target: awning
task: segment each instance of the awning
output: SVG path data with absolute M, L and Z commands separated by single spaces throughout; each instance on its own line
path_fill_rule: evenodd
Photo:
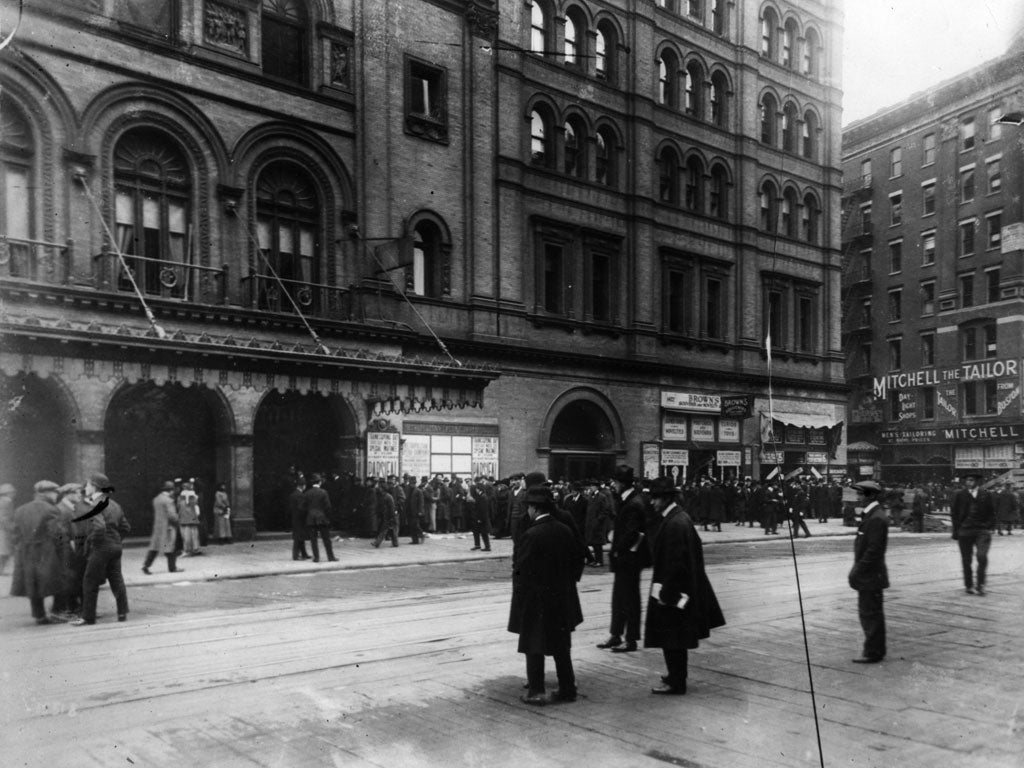
M 826 428 L 831 428 L 835 426 L 837 422 L 823 415 L 789 413 L 776 411 L 770 413 L 762 410 L 762 414 L 786 425 L 801 428 L 819 429 Z
M 848 452 L 876 452 L 880 450 L 878 446 L 865 441 L 859 441 L 848 444 L 847 449 Z

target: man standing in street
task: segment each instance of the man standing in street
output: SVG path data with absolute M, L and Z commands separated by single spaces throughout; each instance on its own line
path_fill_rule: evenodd
M 328 561 L 334 562 L 338 559 L 334 555 L 330 535 L 330 526 L 331 502 L 328 494 L 322 487 L 322 476 L 316 473 L 311 476 L 312 485 L 303 493 L 301 505 L 306 515 L 306 524 L 309 534 L 313 562 L 320 562 L 317 536 L 322 539 Z
M 12 543 L 15 554 L 15 562 L 10 595 L 29 597 L 32 616 L 39 625 L 63 622 L 63 618 L 47 616 L 45 602 L 46 596 L 62 594 L 66 586 L 60 554 L 63 532 L 60 525 L 60 513 L 56 505 L 59 485 L 51 481 L 43 480 L 35 483 L 33 500 L 17 508 L 13 513 Z
M 153 511 L 153 527 L 149 547 L 141 570 L 147 575 L 151 574 L 150 568 L 158 555 L 163 552 L 167 560 L 167 566 L 168 572 L 177 572 L 181 570 L 176 567 L 177 552 L 176 547 L 176 528 L 178 521 L 178 515 L 175 502 L 172 495 L 174 488 L 174 482 L 167 481 L 162 484 L 162 489 L 152 501 Z
M 857 532 L 854 544 L 854 564 L 848 576 L 848 583 L 858 594 L 858 614 L 865 637 L 862 655 L 852 660 L 855 663 L 869 664 L 881 662 L 886 654 L 886 632 L 883 605 L 883 590 L 890 587 L 885 559 L 888 530 L 888 513 L 880 503 L 881 487 L 873 481 L 862 481 L 852 486 L 864 499 L 863 517 Z
M 85 484 L 85 500 L 92 509 L 74 520 L 88 520 L 86 548 L 88 554 L 83 580 L 83 601 L 81 618 L 71 622 L 75 626 L 92 625 L 96 623 L 98 594 L 101 585 L 106 581 L 115 600 L 118 622 L 126 621 L 128 610 L 127 592 L 122 573 L 122 540 L 131 532 L 131 527 L 120 505 L 109 496 L 114 490 L 108 478 L 103 473 L 94 473 Z
M 647 527 L 648 507 L 643 497 L 636 488 L 633 467 L 621 465 L 614 470 L 613 481 L 617 510 L 614 517 L 612 539 L 609 554 L 610 568 L 613 573 L 610 637 L 596 647 L 610 649 L 614 652 L 631 652 L 637 650 L 641 629 L 641 606 L 640 583 L 641 571 L 650 564 L 648 545 L 645 532 Z
M 989 550 L 991 543 L 991 533 L 995 523 L 994 507 L 990 494 L 978 486 L 982 478 L 980 474 L 968 474 L 965 478 L 965 487 L 954 494 L 951 507 L 952 538 L 958 541 L 961 556 L 965 589 L 968 594 L 984 595 L 984 589 Z M 975 551 L 977 559 L 977 569 L 976 578 L 972 578 L 972 562 Z
M 577 694 L 576 682 L 571 657 L 571 633 L 583 620 L 576 584 L 582 574 L 585 558 L 584 548 L 572 531 L 553 516 L 556 505 L 550 489 L 542 485 L 527 490 L 524 501 L 531 524 L 523 533 L 516 549 L 513 577 L 513 589 L 508 630 L 519 635 L 518 651 L 526 655 L 528 692 L 521 700 L 530 705 L 575 701 Z M 550 697 L 545 695 L 544 668 L 546 655 L 553 655 L 559 687 Z
M 645 625 L 644 648 L 662 648 L 667 671 L 660 686 L 650 689 L 654 695 L 682 695 L 686 693 L 688 670 L 688 650 L 698 648 L 699 640 L 709 638 L 710 630 L 725 625 L 725 620 L 705 571 L 701 540 L 690 518 L 676 502 L 676 490 L 671 479 L 662 477 L 654 480 L 649 488 L 653 507 L 657 517 L 650 536 L 651 555 L 653 567 L 651 590 Z
M 474 484 L 469 490 L 474 503 L 470 507 L 469 513 L 474 542 L 473 550 L 491 551 L 490 541 L 489 537 L 492 517 L 493 499 L 483 477 L 477 477 Z

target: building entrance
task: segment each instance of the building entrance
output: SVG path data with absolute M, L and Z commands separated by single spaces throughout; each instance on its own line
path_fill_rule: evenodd
M 590 400 L 579 399 L 567 403 L 559 412 L 552 425 L 550 433 L 550 454 L 548 475 L 554 481 L 565 480 L 570 481 L 608 478 L 613 474 L 616 460 L 614 429 L 607 415 L 602 408 Z

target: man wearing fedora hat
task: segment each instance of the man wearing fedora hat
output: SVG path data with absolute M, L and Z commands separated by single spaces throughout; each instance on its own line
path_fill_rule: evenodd
M 965 476 L 964 487 L 955 493 L 951 505 L 952 538 L 958 542 L 961 558 L 965 589 L 968 594 L 984 595 L 989 550 L 992 536 L 991 532 L 995 525 L 995 514 L 993 502 L 990 493 L 979 486 L 983 476 L 977 473 L 971 473 Z M 976 577 L 971 571 L 975 554 L 977 559 Z
M 667 670 L 661 685 L 651 689 L 652 693 L 663 695 L 681 695 L 686 693 L 688 670 L 688 650 L 697 648 L 700 640 L 710 636 L 710 630 L 725 625 L 725 620 L 712 587 L 705 572 L 701 541 L 691 519 L 676 501 L 677 489 L 670 478 L 661 477 L 652 481 L 649 491 L 656 519 L 650 535 L 651 558 L 653 567 L 651 589 L 644 630 L 644 648 L 662 648 Z
M 551 490 L 544 486 L 535 486 L 527 491 L 523 501 L 532 523 L 523 533 L 515 552 L 512 595 L 508 631 L 519 634 L 518 651 L 526 656 L 528 693 L 521 700 L 530 705 L 575 701 L 577 695 L 576 682 L 571 657 L 571 633 L 583 620 L 576 584 L 582 574 L 586 555 L 584 546 L 568 527 L 554 516 L 556 505 Z M 554 658 L 559 688 L 550 696 L 545 695 L 544 668 L 546 655 Z
M 62 594 L 65 588 L 64 571 L 60 555 L 62 533 L 59 510 L 56 506 L 59 485 L 51 481 L 43 479 L 34 485 L 34 499 L 16 509 L 13 516 L 12 538 L 15 554 L 15 560 L 10 595 L 29 597 L 32 615 L 37 624 L 48 624 L 61 622 L 61 618 L 47 616 L 45 602 L 46 596 Z
M 178 572 L 182 570 L 176 567 L 178 514 L 173 494 L 175 487 L 173 481 L 168 480 L 163 483 L 160 492 L 152 499 L 153 515 L 153 526 L 151 538 L 142 569 L 143 573 L 150 575 L 150 568 L 158 555 L 162 553 L 166 556 L 168 572 Z
M 101 473 L 94 473 L 85 484 L 85 500 L 92 509 L 75 520 L 89 520 L 86 543 L 87 559 L 83 581 L 83 602 L 81 618 L 71 622 L 73 626 L 92 625 L 96 622 L 99 587 L 107 581 L 116 603 L 118 621 L 125 621 L 129 610 L 127 592 L 122 573 L 122 540 L 131 530 L 131 526 L 119 504 L 110 497 L 114 490 L 107 476 Z
M 873 481 L 868 480 L 854 484 L 853 488 L 862 496 L 866 503 L 854 543 L 855 562 L 848 575 L 848 583 L 858 594 L 858 614 L 865 637 L 862 654 L 853 662 L 867 664 L 880 662 L 886 654 L 886 632 L 883 605 L 883 590 L 890 587 L 885 559 L 888 530 L 888 513 L 880 503 L 881 487 Z

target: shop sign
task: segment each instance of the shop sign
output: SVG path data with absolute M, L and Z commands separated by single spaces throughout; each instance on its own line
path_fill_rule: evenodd
M 762 463 L 771 464 L 783 464 L 785 460 L 784 452 L 780 451 L 772 451 L 762 451 L 762 457 L 761 459 Z
M 689 463 L 689 451 L 682 449 L 663 449 L 661 451 L 661 458 L 660 462 L 662 466 L 687 466 Z
M 960 426 L 908 430 L 892 429 L 883 430 L 880 435 L 882 442 L 889 444 L 967 443 L 976 442 L 1008 443 L 1024 440 L 1024 423 L 999 424 Z
M 418 479 L 431 474 L 430 451 L 430 437 L 426 435 L 405 435 L 401 448 L 402 459 L 401 464 L 402 473 L 410 475 Z
M 706 417 L 691 417 L 691 439 L 694 441 L 715 441 L 714 419 Z
M 878 399 L 886 399 L 889 390 L 900 390 L 928 386 L 938 386 L 952 382 L 974 381 L 1008 377 L 1019 377 L 1021 369 L 1020 359 L 1007 359 L 965 363 L 955 367 L 940 369 L 927 369 L 902 373 L 894 373 L 873 380 L 873 392 Z
M 873 465 L 860 465 L 858 468 L 860 476 L 872 476 L 874 469 Z
M 900 422 L 907 421 L 916 421 L 917 417 L 917 392 L 909 391 L 911 392 L 898 392 L 899 406 L 898 419 Z
M 720 414 L 724 417 L 736 419 L 740 419 L 749 418 L 752 414 L 754 399 L 753 395 L 731 395 L 731 396 L 721 396 L 721 407 Z
M 662 407 L 668 409 L 703 412 L 721 412 L 721 396 L 708 394 L 679 392 L 663 392 L 661 393 Z
M 806 452 L 806 463 L 811 464 L 824 465 L 829 463 L 828 457 L 825 452 Z
M 641 451 L 643 466 L 643 477 L 646 479 L 652 479 L 660 476 L 661 449 L 657 443 L 651 442 L 645 442 L 641 444 Z
M 459 422 L 413 421 L 405 419 L 402 428 L 404 434 L 435 435 L 442 435 L 495 436 L 499 434 L 499 428 L 497 424 L 483 424 Z
M 1013 222 L 1002 227 L 1000 235 L 1000 246 L 1001 254 L 1008 254 L 1017 251 L 1024 250 L 1024 223 L 1018 222 Z
M 718 424 L 719 438 L 719 442 L 740 442 L 740 422 L 733 419 L 720 419 Z
M 1001 415 L 1008 410 L 1012 411 L 1020 399 L 1020 383 L 1012 380 L 1002 380 L 997 383 L 997 400 L 996 405 L 997 415 Z
M 662 439 L 668 441 L 684 441 L 688 439 L 688 426 L 687 417 L 683 415 L 670 413 L 664 413 L 662 420 Z
M 722 467 L 730 466 L 733 467 L 737 467 L 741 466 L 741 451 L 725 450 L 718 450 L 716 453 L 716 460 L 718 465 Z
M 400 470 L 400 436 L 398 432 L 373 432 L 367 431 L 366 439 L 367 476 L 376 477 L 386 477 L 390 475 L 398 475 Z
M 940 420 L 955 419 L 959 418 L 959 403 L 958 388 L 955 384 L 937 388 L 936 392 L 937 414 Z

